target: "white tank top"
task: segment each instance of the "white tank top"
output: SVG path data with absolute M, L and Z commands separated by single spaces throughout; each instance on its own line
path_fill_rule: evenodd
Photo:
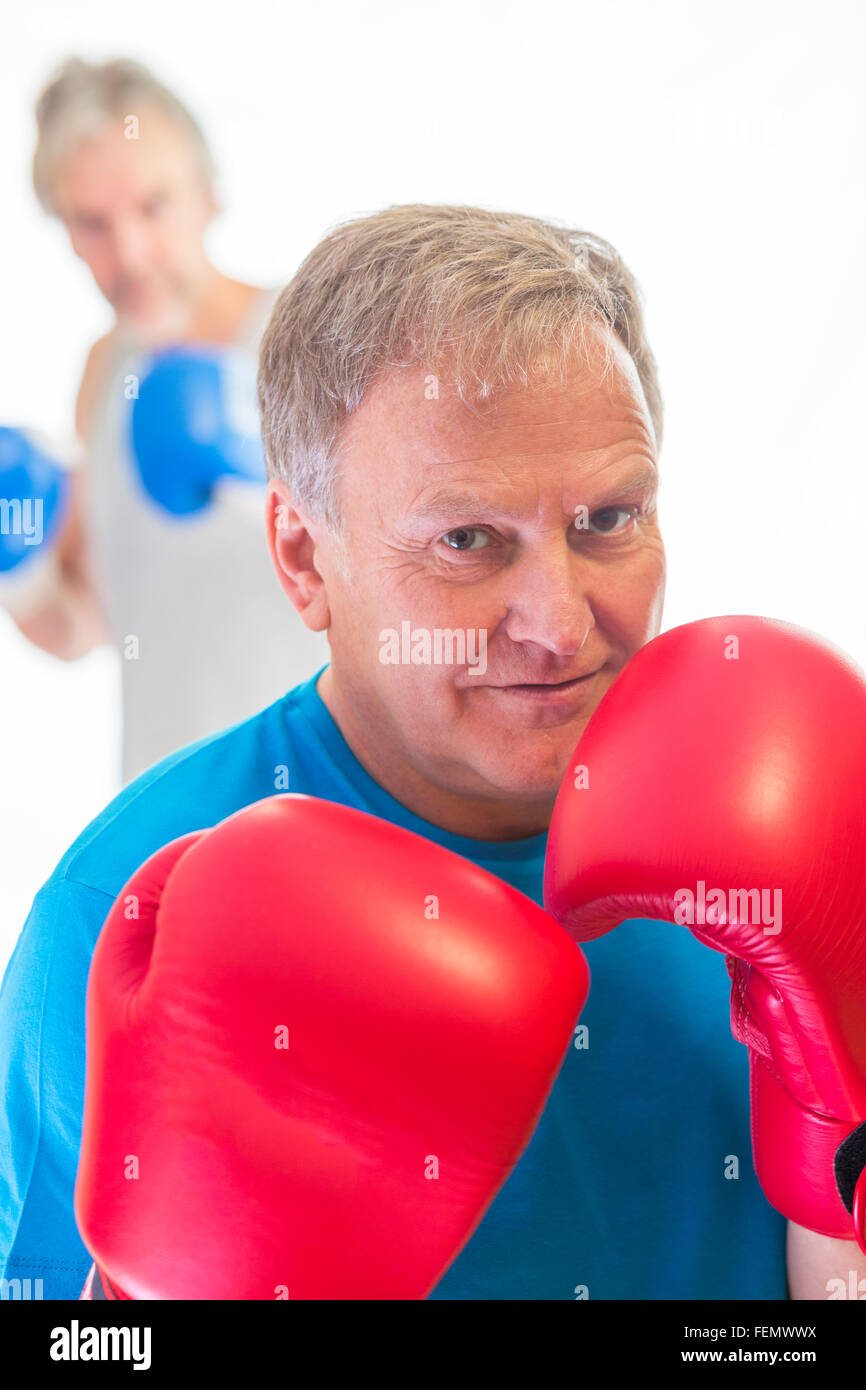
M 143 347 L 119 339 L 101 385 L 85 466 L 84 523 L 88 535 L 89 567 L 108 619 L 112 640 L 120 654 L 122 674 L 122 775 L 125 783 L 176 748 L 249 717 L 321 668 L 330 659 L 325 634 L 309 632 L 279 585 L 266 547 L 263 487 L 233 480 L 220 485 L 209 508 L 181 519 L 164 512 L 143 493 L 128 440 L 131 403 L 124 394 L 125 379 L 141 365 Z M 255 352 L 278 291 L 262 293 L 235 341 Z

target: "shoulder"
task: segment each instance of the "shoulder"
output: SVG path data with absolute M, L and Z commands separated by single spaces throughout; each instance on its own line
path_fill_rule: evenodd
M 250 718 L 185 746 L 152 766 L 123 789 L 84 830 L 58 864 L 53 877 L 78 884 L 115 898 L 134 871 L 152 854 L 171 841 L 192 831 L 209 828 L 247 805 L 275 793 L 273 763 L 269 749 L 286 745 L 286 710 L 294 691 Z
M 294 688 L 250 719 L 189 745 L 155 764 L 121 791 L 81 832 L 38 892 L 9 963 L 0 1013 L 0 1065 L 2 1061 L 4 1024 L 13 1009 L 41 1009 L 50 978 L 63 993 L 74 979 L 85 982 L 91 953 L 108 910 L 134 872 L 157 850 L 189 832 L 212 827 L 241 809 L 286 789 L 275 781 L 275 770 L 295 762 L 295 739 L 304 744 L 303 711 L 312 682 Z M 311 795 L 323 794 L 321 768 L 292 789 Z

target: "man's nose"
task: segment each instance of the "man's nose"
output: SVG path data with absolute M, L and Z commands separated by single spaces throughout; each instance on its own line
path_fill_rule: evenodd
M 504 629 L 513 642 L 533 642 L 559 656 L 574 655 L 580 651 L 595 623 L 588 592 L 589 574 L 587 562 L 570 548 L 563 537 L 522 557 L 508 570 L 510 582 L 506 591 L 507 615 Z
M 140 270 L 148 264 L 148 244 L 145 230 L 132 218 L 117 219 L 112 228 L 112 247 L 116 263 L 122 273 L 132 273 Z

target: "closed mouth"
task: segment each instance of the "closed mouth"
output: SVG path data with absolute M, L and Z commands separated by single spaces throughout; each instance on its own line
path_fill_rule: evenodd
M 581 676 L 567 679 L 563 681 L 555 682 L 521 683 L 508 684 L 492 687 L 500 689 L 530 692 L 564 690 L 575 688 L 592 677 L 597 672 L 591 672 Z

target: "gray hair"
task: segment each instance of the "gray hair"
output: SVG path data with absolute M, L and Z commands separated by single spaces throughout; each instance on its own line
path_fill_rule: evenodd
M 60 67 L 39 96 L 36 104 L 37 140 L 32 167 L 34 191 L 43 209 L 49 213 L 57 212 L 52 191 L 57 174 L 64 162 L 84 141 L 98 133 L 110 122 L 138 112 L 144 106 L 158 109 L 190 140 L 206 185 L 211 188 L 215 178 L 215 166 L 211 152 L 201 128 L 187 107 L 143 65 L 129 59 L 115 59 L 100 65 L 72 57 Z
M 635 364 L 660 449 L 664 413 L 656 363 L 645 335 L 639 287 L 613 246 L 598 236 L 524 215 L 458 205 L 397 205 L 336 227 L 312 250 L 278 298 L 261 343 L 258 388 L 268 472 L 285 480 L 296 502 L 337 534 L 340 528 L 336 494 L 340 429 L 380 374 L 416 363 L 446 366 L 461 401 L 470 408 L 506 386 L 526 383 L 551 357 L 559 363 L 561 380 L 574 347 L 586 348 L 588 327 L 605 324 L 618 335 Z

